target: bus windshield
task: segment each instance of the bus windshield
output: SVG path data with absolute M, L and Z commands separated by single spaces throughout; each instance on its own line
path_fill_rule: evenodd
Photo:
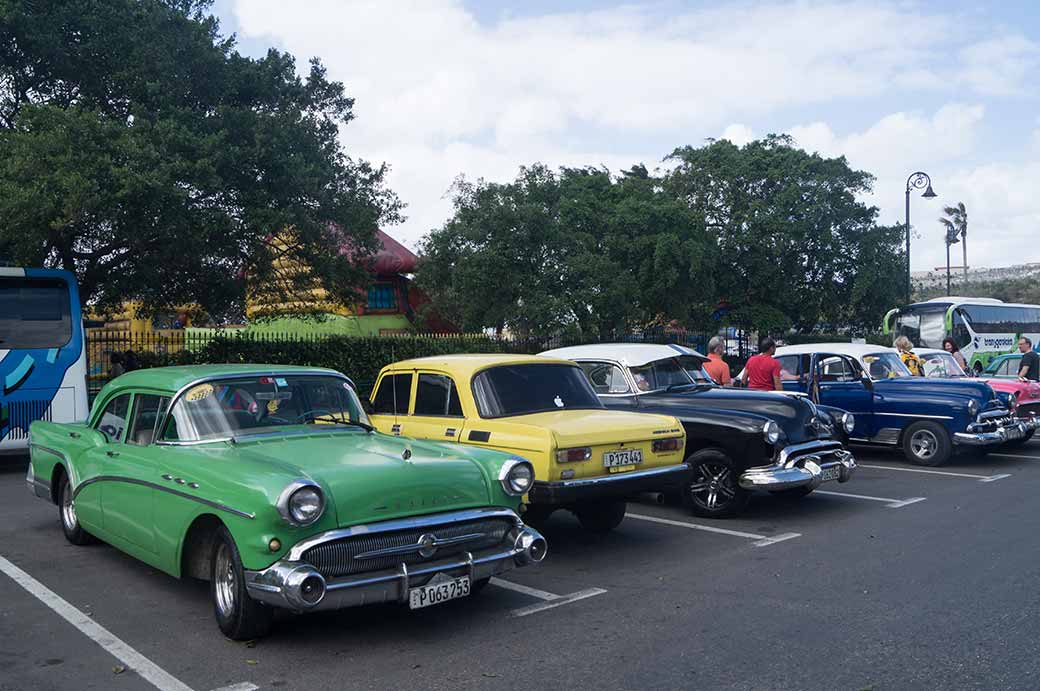
M 925 306 L 918 306 L 905 308 L 896 316 L 895 329 L 895 336 L 907 336 L 915 346 L 934 348 L 942 348 L 942 342 L 946 335 L 945 315 L 949 304 L 930 304 Z
M 54 278 L 0 277 L 0 349 L 6 350 L 29 349 L 48 349 L 59 348 L 69 343 L 72 337 L 72 323 L 69 287 L 63 280 Z

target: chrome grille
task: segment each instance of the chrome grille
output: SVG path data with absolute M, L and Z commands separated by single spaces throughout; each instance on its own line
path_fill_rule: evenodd
M 50 401 L 41 400 L 33 401 L 15 401 L 4 404 L 6 415 L 6 420 L 0 420 L 0 428 L 6 427 L 9 432 L 5 437 L 9 439 L 28 439 L 28 430 L 31 422 L 38 420 L 51 421 L 51 414 Z
M 436 560 L 470 551 L 485 549 L 502 543 L 514 523 L 506 518 L 489 518 L 478 520 L 419 527 L 401 531 L 354 536 L 317 545 L 304 552 L 301 558 L 311 564 L 327 579 L 395 567 L 401 563 L 412 564 L 430 560 Z M 375 551 L 418 544 L 420 537 L 429 534 L 435 535 L 440 539 L 454 538 L 478 533 L 482 536 L 457 544 L 442 546 L 428 560 L 421 557 L 417 551 L 408 553 L 357 559 L 357 555 Z

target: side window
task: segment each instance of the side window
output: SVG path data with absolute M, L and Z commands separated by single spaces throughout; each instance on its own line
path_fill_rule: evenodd
M 834 382 L 847 381 L 852 378 L 852 374 L 848 364 L 844 357 L 836 356 L 825 356 L 820 359 L 819 364 L 821 381 L 829 381 Z
M 97 424 L 97 429 L 107 435 L 111 442 L 121 442 L 127 423 L 130 394 L 122 394 L 111 400 L 104 409 Z
M 782 370 L 789 375 L 795 376 L 799 374 L 799 355 L 786 355 L 777 357 L 776 358 L 780 363 Z
M 630 388 L 621 369 L 617 366 L 609 363 L 601 363 L 588 362 L 580 364 L 597 394 L 621 394 L 630 393 Z
M 407 414 L 410 400 L 412 377 L 412 373 L 383 376 L 380 382 L 373 401 L 373 414 Z
M 451 378 L 443 375 L 431 374 L 419 374 L 418 379 L 414 415 L 462 417 L 461 404 L 458 395 L 457 388 Z
M 135 397 L 134 410 L 130 425 L 130 432 L 127 438 L 127 443 L 144 446 L 151 444 L 155 438 L 156 428 L 169 403 L 169 398 L 151 394 L 139 395 Z

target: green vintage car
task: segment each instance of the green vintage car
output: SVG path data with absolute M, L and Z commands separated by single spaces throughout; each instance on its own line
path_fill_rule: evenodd
M 31 460 L 26 480 L 32 493 L 57 505 L 66 538 L 79 546 L 98 538 L 171 575 L 208 579 L 216 618 L 222 632 L 237 641 L 265 635 L 278 608 L 301 612 L 398 601 L 416 609 L 477 592 L 497 573 L 543 560 L 547 543 L 538 532 L 524 525 L 515 510 L 534 479 L 531 464 L 522 458 L 488 450 L 398 438 L 378 433 L 370 426 L 350 380 L 335 370 L 255 365 L 217 365 L 137 370 L 118 377 L 100 391 L 86 424 L 33 423 L 30 432 Z

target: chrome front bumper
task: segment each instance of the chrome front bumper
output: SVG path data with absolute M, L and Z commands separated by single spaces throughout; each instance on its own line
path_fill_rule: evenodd
M 1029 432 L 1040 428 L 1040 420 L 1034 419 L 1022 419 L 1005 425 L 995 430 L 986 432 L 970 432 L 973 426 L 969 426 L 969 431 L 954 433 L 953 438 L 953 444 L 969 446 L 984 446 L 1000 444 L 1024 438 Z
M 841 483 L 847 482 L 855 472 L 856 463 L 852 453 L 844 449 L 839 442 L 810 442 L 805 444 L 793 445 L 782 451 L 777 462 L 773 465 L 750 468 L 740 475 L 739 484 L 742 489 L 753 490 L 779 491 L 807 486 L 815 490 L 823 481 L 823 470 L 836 467 L 840 470 L 837 479 Z
M 689 479 L 691 469 L 685 462 L 669 466 L 615 473 L 588 478 L 556 481 L 536 481 L 527 495 L 531 504 L 544 504 L 563 505 L 594 498 L 611 497 L 621 498 L 634 495 L 644 491 L 658 491 L 679 486 Z
M 247 592 L 254 599 L 272 606 L 300 612 L 330 610 L 372 604 L 408 601 L 410 588 L 424 585 L 439 573 L 454 576 L 469 576 L 471 584 L 517 567 L 540 562 L 546 556 L 547 544 L 540 532 L 524 525 L 514 512 L 515 524 L 501 544 L 494 547 L 438 560 L 409 565 L 402 562 L 396 568 L 368 572 L 326 580 L 314 566 L 302 560 L 283 559 L 261 571 L 244 571 Z M 321 543 L 319 539 L 311 538 L 305 542 L 308 548 Z M 290 557 L 300 552 L 295 546 L 289 553 Z

